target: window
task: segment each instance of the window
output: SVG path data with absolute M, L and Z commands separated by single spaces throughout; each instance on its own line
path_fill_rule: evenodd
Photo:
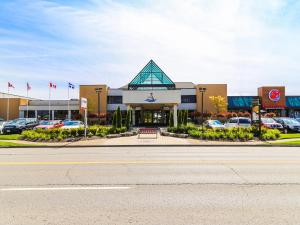
M 181 103 L 196 103 L 196 95 L 182 95 L 181 98 Z
M 107 96 L 107 104 L 122 104 L 122 96 Z

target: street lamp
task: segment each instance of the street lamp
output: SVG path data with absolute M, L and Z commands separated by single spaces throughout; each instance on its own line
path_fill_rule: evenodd
M 95 90 L 98 95 L 98 117 L 100 117 L 100 110 L 101 112 L 100 107 L 100 96 L 102 89 L 103 88 L 95 88 Z
M 202 131 L 203 133 L 204 127 L 203 128 L 204 123 L 203 122 L 204 118 L 203 113 L 204 115 L 204 93 L 205 93 L 207 89 L 203 87 L 201 87 L 200 86 L 199 91 L 201 94 L 201 119 Z

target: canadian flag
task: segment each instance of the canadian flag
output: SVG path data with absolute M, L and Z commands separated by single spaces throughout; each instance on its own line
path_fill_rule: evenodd
M 15 88 L 12 83 L 8 82 L 8 88 Z
M 56 88 L 56 84 L 55 84 L 51 82 L 49 84 L 50 89 L 51 88 L 57 89 Z

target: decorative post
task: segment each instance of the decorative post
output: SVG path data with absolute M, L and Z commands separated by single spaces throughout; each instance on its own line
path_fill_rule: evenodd
M 204 114 L 203 116 L 204 112 L 204 93 L 205 93 L 207 89 L 203 87 L 200 87 L 199 90 L 201 94 L 201 119 L 202 133 L 204 129 L 204 120 L 203 122 L 204 118 Z

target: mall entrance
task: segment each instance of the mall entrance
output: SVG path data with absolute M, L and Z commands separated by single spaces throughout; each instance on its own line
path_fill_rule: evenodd
M 159 127 L 157 126 L 168 126 L 169 114 L 169 109 L 168 111 L 160 110 L 138 110 L 135 112 L 136 126 Z

